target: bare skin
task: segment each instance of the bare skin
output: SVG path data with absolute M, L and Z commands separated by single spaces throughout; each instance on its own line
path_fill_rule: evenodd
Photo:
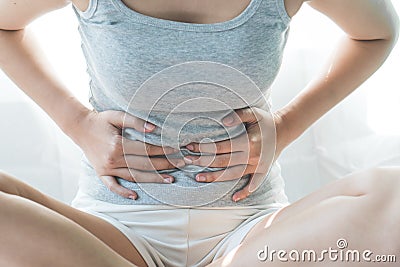
M 299 251 L 313 249 L 318 252 L 331 247 L 335 248 L 336 241 L 340 238 L 345 238 L 349 245 L 349 249 L 370 250 L 376 255 L 395 255 L 398 260 L 400 248 L 399 238 L 400 234 L 398 226 L 400 222 L 400 167 L 374 169 L 353 174 L 332 183 L 283 209 L 278 213 L 271 214 L 257 224 L 248 234 L 240 246 L 225 257 L 213 262 L 208 266 L 261 266 L 267 263 L 257 260 L 257 252 L 267 244 L 271 249 L 289 251 L 295 249 Z M 137 266 L 146 266 L 137 251 L 119 231 L 100 219 L 77 210 L 63 203 L 43 194 L 26 184 L 2 172 L 0 178 L 0 229 L 8 229 L 2 232 L 2 239 L 7 242 L 0 242 L 0 264 L 6 266 L 116 266 L 120 267 Z M 324 263 L 296 262 L 296 266 L 353 266 L 351 262 L 331 262 L 327 259 Z M 287 266 L 280 262 L 268 262 L 268 266 Z M 361 262 L 356 266 L 375 266 L 368 262 Z M 386 266 L 396 266 L 396 263 L 386 263 Z M 21 254 L 21 243 L 24 248 Z
M 399 222 L 399 168 L 373 170 L 338 181 L 291 205 L 275 216 L 271 215 L 255 226 L 238 249 L 232 252 L 233 259 L 228 266 L 255 266 L 260 263 L 255 254 L 267 243 L 277 249 L 326 249 L 340 237 L 345 236 L 352 248 L 361 248 L 362 244 L 368 244 L 368 248 L 376 253 L 391 254 L 400 250 L 398 226 Z M 145 266 L 143 259 L 126 237 L 110 224 L 94 216 L 81 212 L 37 191 L 33 188 L 5 174 L 0 174 L 0 227 L 5 242 L 0 242 L 0 265 L 15 266 Z M 38 16 L 67 5 L 70 1 L 58 0 L 18 1 L 0 0 L 0 36 L 0 55 L 0 66 L 28 95 L 46 111 L 67 134 L 89 154 L 99 142 L 83 138 L 82 129 L 94 128 L 103 129 L 114 127 L 109 132 L 103 131 L 103 137 L 113 143 L 112 148 L 104 147 L 105 160 L 99 163 L 99 171 L 103 170 L 109 186 L 122 195 L 135 194 L 116 187 L 112 177 L 106 173 L 128 166 L 114 166 L 118 162 L 115 136 L 121 123 L 120 114 L 105 113 L 100 116 L 87 110 L 56 80 L 44 61 L 28 48 L 31 43 L 22 41 L 28 38 L 22 29 Z M 344 41 L 342 54 L 333 63 L 337 67 L 313 84 L 290 104 L 279 112 L 284 122 L 280 141 L 283 147 L 295 139 L 316 120 L 341 100 L 377 69 L 387 56 L 397 36 L 395 17 L 390 16 L 372 4 L 379 1 L 356 0 L 352 2 L 362 22 L 363 11 L 359 8 L 366 6 L 365 13 L 375 11 L 368 15 L 369 27 L 346 20 L 352 17 L 339 7 L 347 1 L 334 5 L 340 0 L 310 0 L 312 6 L 334 19 L 352 37 Z M 177 0 L 165 1 L 159 0 L 139 1 L 125 0 L 126 5 L 146 15 L 167 19 L 195 23 L 214 23 L 231 19 L 240 14 L 250 1 L 228 0 L 187 1 Z M 293 16 L 304 2 L 301 0 L 285 0 L 288 15 Z M 144 130 L 145 122 L 132 118 L 132 128 Z M 84 10 L 88 7 L 88 0 L 74 0 L 74 4 Z M 226 257 L 215 262 L 212 266 L 223 266 L 230 258 Z M 119 170 L 118 175 L 133 180 L 124 170 Z M 356 67 L 358 72 L 346 76 L 345 72 Z M 152 181 L 162 181 L 162 177 L 154 177 Z M 340 218 L 348 218 L 352 223 L 348 224 Z M 249 192 L 243 191 L 240 198 L 247 196 Z M 360 66 L 352 66 L 350 62 L 359 62 Z M 381 232 L 380 225 L 385 225 L 385 232 Z M 267 218 L 275 218 L 271 225 Z M 24 247 L 22 254 L 20 250 L 22 241 Z M 93 160 L 99 160 L 93 152 Z M 269 266 L 280 266 L 278 262 Z M 332 264 L 324 262 L 321 266 Z
M 373 252 L 372 260 L 377 255 L 395 255 L 397 262 L 386 262 L 384 266 L 398 266 L 400 246 L 399 238 L 400 232 L 398 225 L 400 221 L 400 167 L 391 167 L 389 168 L 379 168 L 355 173 L 326 185 L 319 190 L 284 208 L 280 212 L 272 214 L 260 222 L 250 231 L 241 244 L 226 256 L 215 261 L 208 266 L 269 266 L 273 267 L 284 266 L 381 266 L 382 263 L 341 261 L 332 261 L 325 254 L 325 260 L 320 262 L 305 261 L 301 262 L 290 261 L 286 262 L 279 261 L 276 254 L 273 262 L 258 260 L 257 253 L 267 245 L 270 250 L 284 250 L 288 253 L 292 250 L 302 251 L 307 250 L 315 250 L 318 256 L 322 250 L 331 248 L 339 250 L 336 243 L 340 239 L 345 239 L 348 244 L 347 249 L 360 251 L 369 250 Z M 291 259 L 286 254 L 285 259 Z
M 142 258 L 126 237 L 118 230 L 105 221 L 94 216 L 80 211 L 42 193 L 30 186 L 5 173 L 0 173 L 0 201 L 1 205 L 0 218 L 0 225 L 2 240 L 0 244 L 0 266 L 30 266 L 34 267 L 45 266 L 128 266 L 146 266 Z

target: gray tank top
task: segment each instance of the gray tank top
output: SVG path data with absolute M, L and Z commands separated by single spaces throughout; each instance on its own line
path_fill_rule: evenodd
M 90 79 L 90 102 L 96 111 L 121 110 L 148 121 L 158 126 L 154 132 L 144 134 L 129 128 L 123 129 L 123 136 L 133 140 L 138 140 L 157 145 L 166 145 L 180 148 L 182 154 L 197 154 L 184 149 L 185 145 L 191 142 L 215 142 L 238 136 L 246 131 L 244 126 L 223 127 L 220 120 L 232 110 L 250 106 L 269 110 L 269 89 L 279 70 L 289 28 L 290 17 L 286 13 L 283 0 L 252 0 L 243 12 L 234 18 L 224 22 L 208 24 L 197 24 L 166 20 L 147 16 L 130 9 L 122 0 L 91 0 L 88 9 L 83 12 L 72 5 L 79 22 L 78 28 L 82 41 L 82 48 L 87 64 L 87 69 Z M 231 200 L 232 194 L 247 184 L 249 175 L 230 181 L 207 183 L 198 183 L 195 179 L 196 173 L 224 169 L 189 165 L 182 168 L 159 171 L 173 175 L 176 182 L 172 184 L 134 183 L 117 178 L 120 184 L 137 192 L 139 197 L 136 201 L 124 198 L 111 192 L 104 186 L 87 160 L 83 156 L 84 171 L 80 178 L 80 189 L 97 199 L 117 204 L 168 204 L 180 206 L 225 206 L 254 205 L 287 201 L 278 162 L 273 164 L 262 185 L 246 199 L 236 203 Z

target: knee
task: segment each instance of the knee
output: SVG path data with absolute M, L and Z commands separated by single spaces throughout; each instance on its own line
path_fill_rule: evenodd
M 370 170 L 369 174 L 367 175 L 365 183 L 366 183 L 366 187 L 369 192 L 389 196 L 393 196 L 393 194 L 398 194 L 400 190 L 400 168 L 386 167 L 378 167 Z
M 18 195 L 19 193 L 18 187 L 16 181 L 17 181 L 15 178 L 8 174 L 0 170 L 0 192 L 14 195 Z
M 391 218 L 398 217 L 400 220 L 400 215 L 398 211 L 400 210 L 400 167 L 379 167 L 381 168 L 376 168 L 372 170 L 371 175 L 374 180 L 373 184 L 376 192 L 377 197 L 385 200 L 384 204 L 388 209 Z
M 398 211 L 400 210 L 400 168 L 388 167 L 380 167 L 366 170 L 365 174 L 358 177 L 356 181 L 367 197 L 366 200 L 371 211 L 382 216 L 383 219 L 389 224 L 395 220 L 397 225 L 400 221 L 400 216 Z
M 2 171 L 0 171 L 0 192 L 4 192 L 6 191 L 5 188 L 8 183 L 9 175 Z
M 400 209 L 400 168 L 388 168 L 380 167 L 378 168 L 374 168 L 351 174 L 344 179 L 342 185 L 345 191 L 351 196 L 363 196 L 362 201 L 363 205 L 370 214 L 375 214 L 384 220 L 391 221 L 396 220 L 400 222 L 400 215 L 396 215 Z M 399 216 L 398 220 L 393 217 Z
M 390 192 L 400 192 L 400 168 L 390 167 L 377 167 L 352 174 L 347 177 L 347 186 L 359 195 L 372 195 L 370 194 L 386 195 Z
M 4 178 L 2 177 L 7 177 L 7 175 L 4 171 L 0 170 L 0 179 Z

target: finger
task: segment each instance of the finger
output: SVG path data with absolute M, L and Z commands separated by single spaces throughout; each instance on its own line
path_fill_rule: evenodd
M 246 153 L 242 152 L 234 152 L 232 153 L 220 154 L 209 156 L 205 155 L 197 156 L 185 156 L 184 160 L 185 158 L 186 163 L 200 166 L 209 167 L 230 167 L 243 164 L 245 161 L 246 163 L 250 160 L 246 157 Z
M 100 176 L 100 180 L 105 184 L 108 189 L 114 193 L 115 193 L 125 198 L 129 198 L 133 200 L 136 200 L 137 198 L 137 194 L 135 191 L 131 190 L 130 190 L 120 185 L 114 177 L 110 176 Z
M 249 190 L 250 183 L 248 183 L 245 187 L 238 191 L 233 194 L 232 199 L 235 202 L 237 202 L 246 198 L 251 194 Z
M 244 165 L 237 165 L 223 170 L 210 172 L 206 172 L 198 173 L 195 178 L 196 178 L 196 181 L 201 182 L 215 182 L 233 180 L 238 179 L 245 175 L 249 173 L 253 173 L 253 167 L 254 166 L 242 164 Z
M 265 174 L 268 172 L 263 172 L 265 173 L 254 173 L 251 178 L 249 182 L 249 189 L 248 189 L 250 193 L 252 193 L 257 190 L 262 183 L 263 183 L 266 178 L 268 174 Z
M 113 176 L 119 177 L 125 180 L 133 182 L 142 183 L 170 183 L 174 182 L 174 177 L 170 175 L 166 174 L 161 174 L 154 172 L 147 172 L 133 169 L 123 168 L 118 168 L 110 170 L 110 174 Z
M 133 155 L 124 155 L 126 156 L 113 157 L 109 159 L 106 167 L 109 169 L 122 168 L 126 168 L 128 167 L 134 169 L 146 171 L 153 171 L 179 168 L 185 166 L 185 161 L 181 158 L 169 158 L 161 157 L 159 158 L 143 156 Z
M 234 126 L 244 122 L 254 123 L 258 121 L 258 119 L 256 113 L 256 108 L 254 107 L 250 107 L 248 108 L 238 109 L 223 118 L 222 121 L 225 126 Z
M 265 173 L 253 173 L 251 176 L 249 181 L 247 185 L 242 189 L 234 193 L 232 197 L 232 200 L 236 202 L 243 199 L 248 197 L 251 194 L 258 189 L 261 184 L 263 183 L 267 176 Z
M 110 123 L 119 128 L 132 128 L 140 132 L 150 132 L 154 130 L 155 129 L 155 125 L 145 121 L 137 117 L 131 115 L 127 113 L 120 111 L 111 110 L 104 112 L 104 114 Z
M 185 147 L 191 151 L 203 153 L 218 154 L 234 152 L 241 151 L 248 151 L 249 146 L 249 142 L 247 133 L 245 132 L 237 137 L 230 139 L 213 143 L 190 143 Z
M 180 168 L 186 165 L 182 158 L 157 158 L 144 156 L 128 155 L 123 156 L 125 157 L 121 157 L 124 161 L 122 165 L 117 167 L 128 167 L 132 169 L 147 171 L 151 171 L 171 169 Z
M 160 146 L 154 145 L 140 141 L 136 140 L 131 140 L 127 138 L 123 137 L 122 141 L 123 153 L 126 154 L 142 155 L 149 156 L 172 154 L 179 152 L 179 150 L 168 146 Z

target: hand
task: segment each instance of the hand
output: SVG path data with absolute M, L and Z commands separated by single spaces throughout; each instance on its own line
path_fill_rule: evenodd
M 183 159 L 177 159 L 161 157 L 152 157 L 150 156 L 171 154 L 179 151 L 169 147 L 162 147 L 149 144 L 139 141 L 130 140 L 122 136 L 122 128 L 133 128 L 138 131 L 143 132 L 150 132 L 156 129 L 154 125 L 141 119 L 120 111 L 110 111 L 99 112 L 91 111 L 80 121 L 78 128 L 78 133 L 75 134 L 77 144 L 81 147 L 97 174 L 105 185 L 113 192 L 127 198 L 136 199 L 137 195 L 136 192 L 123 187 L 119 184 L 114 176 L 133 182 L 173 183 L 174 179 L 171 175 L 154 172 L 147 172 L 150 170 L 159 170 L 175 168 L 185 165 Z
M 238 201 L 247 197 L 258 188 L 267 174 L 270 167 L 273 162 L 279 155 L 285 146 L 282 128 L 283 121 L 279 113 L 271 114 L 259 108 L 246 108 L 244 109 L 236 110 L 235 113 L 226 116 L 223 120 L 224 125 L 228 127 L 236 126 L 241 123 L 245 124 L 247 132 L 235 138 L 214 143 L 192 143 L 186 146 L 190 151 L 205 153 L 212 153 L 212 155 L 192 156 L 186 156 L 184 161 L 195 165 L 211 167 L 222 167 L 227 168 L 224 170 L 197 174 L 195 179 L 199 182 L 207 182 L 231 180 L 237 179 L 247 174 L 251 174 L 249 182 L 244 188 L 234 193 L 232 197 L 233 201 Z

